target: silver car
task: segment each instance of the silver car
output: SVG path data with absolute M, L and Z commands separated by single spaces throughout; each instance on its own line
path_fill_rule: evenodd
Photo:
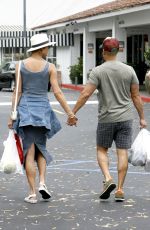
M 11 90 L 12 91 L 14 90 L 15 84 L 15 67 L 17 62 L 15 61 L 11 61 L 13 62 L 7 62 L 3 65 L 0 68 L 0 90 L 5 89 L 3 88 L 7 88 Z

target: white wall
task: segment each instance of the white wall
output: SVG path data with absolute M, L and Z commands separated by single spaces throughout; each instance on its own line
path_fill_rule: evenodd
M 127 60 L 127 36 L 126 29 L 124 28 L 119 28 L 118 19 L 115 17 L 114 16 L 113 22 L 112 33 L 112 37 L 115 37 L 120 41 L 124 43 L 124 47 L 122 51 L 120 52 L 118 52 L 117 58 L 122 62 L 126 62 Z
M 77 58 L 80 57 L 80 34 L 76 34 L 75 36 L 74 34 L 74 46 L 70 47 L 71 49 L 71 63 L 72 65 L 77 64 Z
M 57 47 L 57 64 L 60 65 L 60 69 L 62 74 L 62 83 L 71 83 L 69 76 L 69 67 L 71 64 L 71 52 L 70 47 Z
M 134 12 L 129 14 L 121 15 L 123 16 L 118 16 L 118 21 L 119 19 L 120 25 L 118 26 L 122 27 L 126 27 L 137 26 L 149 24 L 148 25 L 150 24 L 150 11 L 149 9 L 141 12 Z
M 84 28 L 83 39 L 83 84 L 86 84 L 87 78 L 87 76 L 90 70 L 94 67 L 95 67 L 95 55 L 96 35 L 95 33 L 89 33 L 86 27 Z M 88 45 L 91 45 L 89 44 L 93 45 L 93 50 L 89 49 Z
M 74 46 L 68 47 L 57 47 L 57 64 L 60 65 L 60 69 L 62 74 L 62 83 L 71 83 L 69 75 L 69 66 L 72 65 L 77 64 L 78 60 L 78 57 L 80 57 L 80 35 L 78 34 L 74 36 Z
M 89 32 L 93 32 L 102 31 L 111 30 L 112 28 L 113 23 L 112 18 L 104 18 L 106 19 L 101 19 L 94 21 L 92 21 L 88 23 L 89 31 Z
M 83 84 L 85 84 L 87 76 L 88 70 L 95 66 L 95 43 L 96 37 L 105 37 L 110 36 L 117 37 L 119 41 L 124 42 L 124 47 L 123 52 L 119 52 L 118 57 L 120 61 L 126 62 L 127 54 L 127 34 L 134 34 L 135 31 L 131 31 L 136 29 L 138 32 L 139 28 L 141 35 L 143 31 L 146 31 L 149 36 L 149 45 L 150 43 L 150 34 L 149 30 L 150 20 L 150 10 L 146 10 L 142 12 L 135 12 L 122 15 L 113 16 L 109 18 L 95 20 L 87 22 L 83 22 L 76 25 L 76 28 L 67 28 L 70 32 L 74 32 L 74 47 L 57 47 L 57 63 L 61 66 L 62 74 L 62 79 L 63 83 L 71 83 L 69 76 L 69 66 L 77 63 L 77 59 L 80 55 L 80 33 L 83 33 Z M 93 44 L 94 49 L 92 53 L 88 52 L 88 44 Z M 145 24 L 148 27 L 144 27 Z

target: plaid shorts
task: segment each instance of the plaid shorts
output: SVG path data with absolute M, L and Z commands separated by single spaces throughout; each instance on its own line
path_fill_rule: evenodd
M 97 146 L 105 147 L 106 148 L 110 148 L 112 145 L 113 141 L 115 142 L 116 146 L 116 148 L 124 149 L 128 149 L 131 148 L 132 140 L 132 120 L 130 120 L 126 121 L 113 123 L 100 123 L 99 121 L 97 128 Z

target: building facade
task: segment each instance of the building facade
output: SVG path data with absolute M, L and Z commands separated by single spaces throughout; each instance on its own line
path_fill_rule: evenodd
M 140 83 L 143 84 L 144 80 L 145 72 L 147 68 L 144 58 L 144 52 L 150 45 L 150 0 L 119 0 L 110 2 L 76 14 L 42 25 L 32 28 L 49 33 L 51 41 L 56 41 L 57 43 L 55 52 L 57 65 L 61 68 L 62 76 L 62 83 L 70 83 L 69 72 L 69 67 L 77 62 L 78 57 L 83 57 L 83 84 L 86 83 L 90 70 L 97 65 L 101 64 L 102 60 L 100 45 L 105 37 L 111 36 L 117 38 L 120 42 L 120 50 L 118 56 L 118 60 L 128 63 L 134 67 L 137 73 Z M 69 36 L 71 36 L 71 43 L 68 42 Z
M 28 30 L 28 28 L 25 34 L 21 26 L 0 26 L 0 64 L 4 63 L 8 61 L 12 61 L 21 59 L 26 55 L 26 51 L 30 46 L 30 38 L 38 31 L 34 30 Z

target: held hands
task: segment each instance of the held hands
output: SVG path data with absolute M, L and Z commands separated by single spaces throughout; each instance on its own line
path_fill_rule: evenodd
M 77 126 L 77 120 L 78 120 L 74 114 L 72 113 L 73 114 L 68 114 L 67 124 L 70 126 Z

